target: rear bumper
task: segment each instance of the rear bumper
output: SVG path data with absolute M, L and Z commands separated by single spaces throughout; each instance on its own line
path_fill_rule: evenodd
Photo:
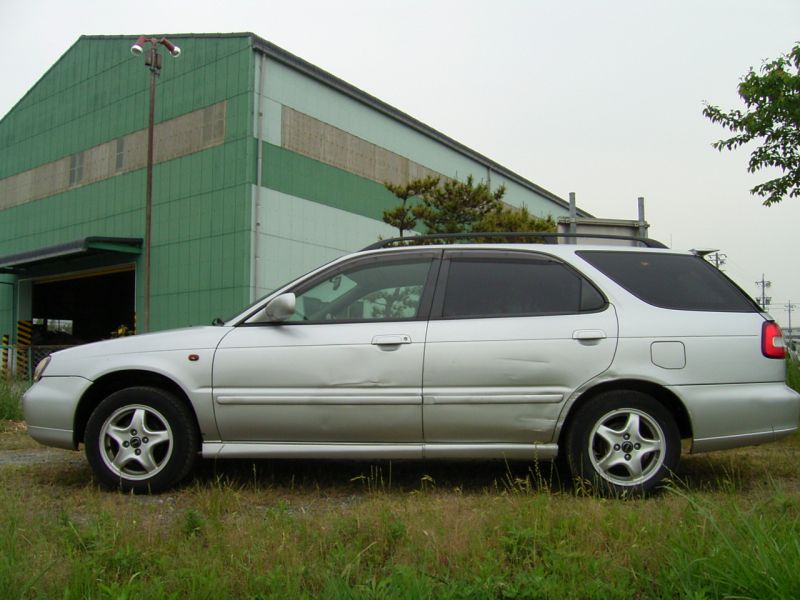
M 668 388 L 683 400 L 691 419 L 693 435 L 692 452 L 697 453 L 771 442 L 796 432 L 800 418 L 800 396 L 781 382 L 773 383 L 738 384 L 687 386 L 673 386 Z
M 80 377 L 44 377 L 27 391 L 22 397 L 22 407 L 29 434 L 35 440 L 45 445 L 69 449 L 77 448 L 73 433 L 76 409 L 80 398 L 93 382 Z

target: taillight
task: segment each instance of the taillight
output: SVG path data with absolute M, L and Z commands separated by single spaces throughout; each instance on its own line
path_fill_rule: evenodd
M 762 354 L 768 358 L 784 359 L 786 354 L 784 341 L 781 329 L 775 321 L 765 321 L 762 327 L 761 344 Z

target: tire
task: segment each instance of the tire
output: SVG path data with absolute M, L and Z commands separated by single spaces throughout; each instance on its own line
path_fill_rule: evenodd
M 155 387 L 131 387 L 115 392 L 103 400 L 89 417 L 85 433 L 85 449 L 88 461 L 100 483 L 107 487 L 137 493 L 160 492 L 175 485 L 187 475 L 193 465 L 199 446 L 199 438 L 190 409 L 170 393 Z
M 598 395 L 579 408 L 568 431 L 566 441 L 569 466 L 573 477 L 580 482 L 586 482 L 601 494 L 615 497 L 647 494 L 658 488 L 665 477 L 673 472 L 680 458 L 681 438 L 675 419 L 663 405 L 650 396 L 636 391 L 611 391 Z

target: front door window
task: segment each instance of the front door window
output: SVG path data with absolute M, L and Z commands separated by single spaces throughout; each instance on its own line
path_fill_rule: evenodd
M 417 319 L 421 305 L 422 295 L 431 265 L 429 258 L 383 263 L 371 263 L 357 265 L 323 280 L 314 282 L 309 288 L 297 291 L 296 312 L 287 322 L 372 321 L 376 320 L 387 321 Z

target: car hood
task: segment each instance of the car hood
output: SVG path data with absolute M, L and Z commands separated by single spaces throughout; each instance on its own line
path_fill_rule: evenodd
M 52 354 L 51 362 L 46 371 L 46 375 L 74 375 L 85 376 L 87 369 L 74 367 L 106 362 L 125 355 L 139 355 L 143 357 L 155 353 L 167 353 L 179 351 L 191 351 L 205 354 L 208 350 L 212 353 L 220 341 L 233 328 L 221 326 L 205 326 L 171 330 L 153 333 L 135 335 L 87 344 L 59 351 Z

